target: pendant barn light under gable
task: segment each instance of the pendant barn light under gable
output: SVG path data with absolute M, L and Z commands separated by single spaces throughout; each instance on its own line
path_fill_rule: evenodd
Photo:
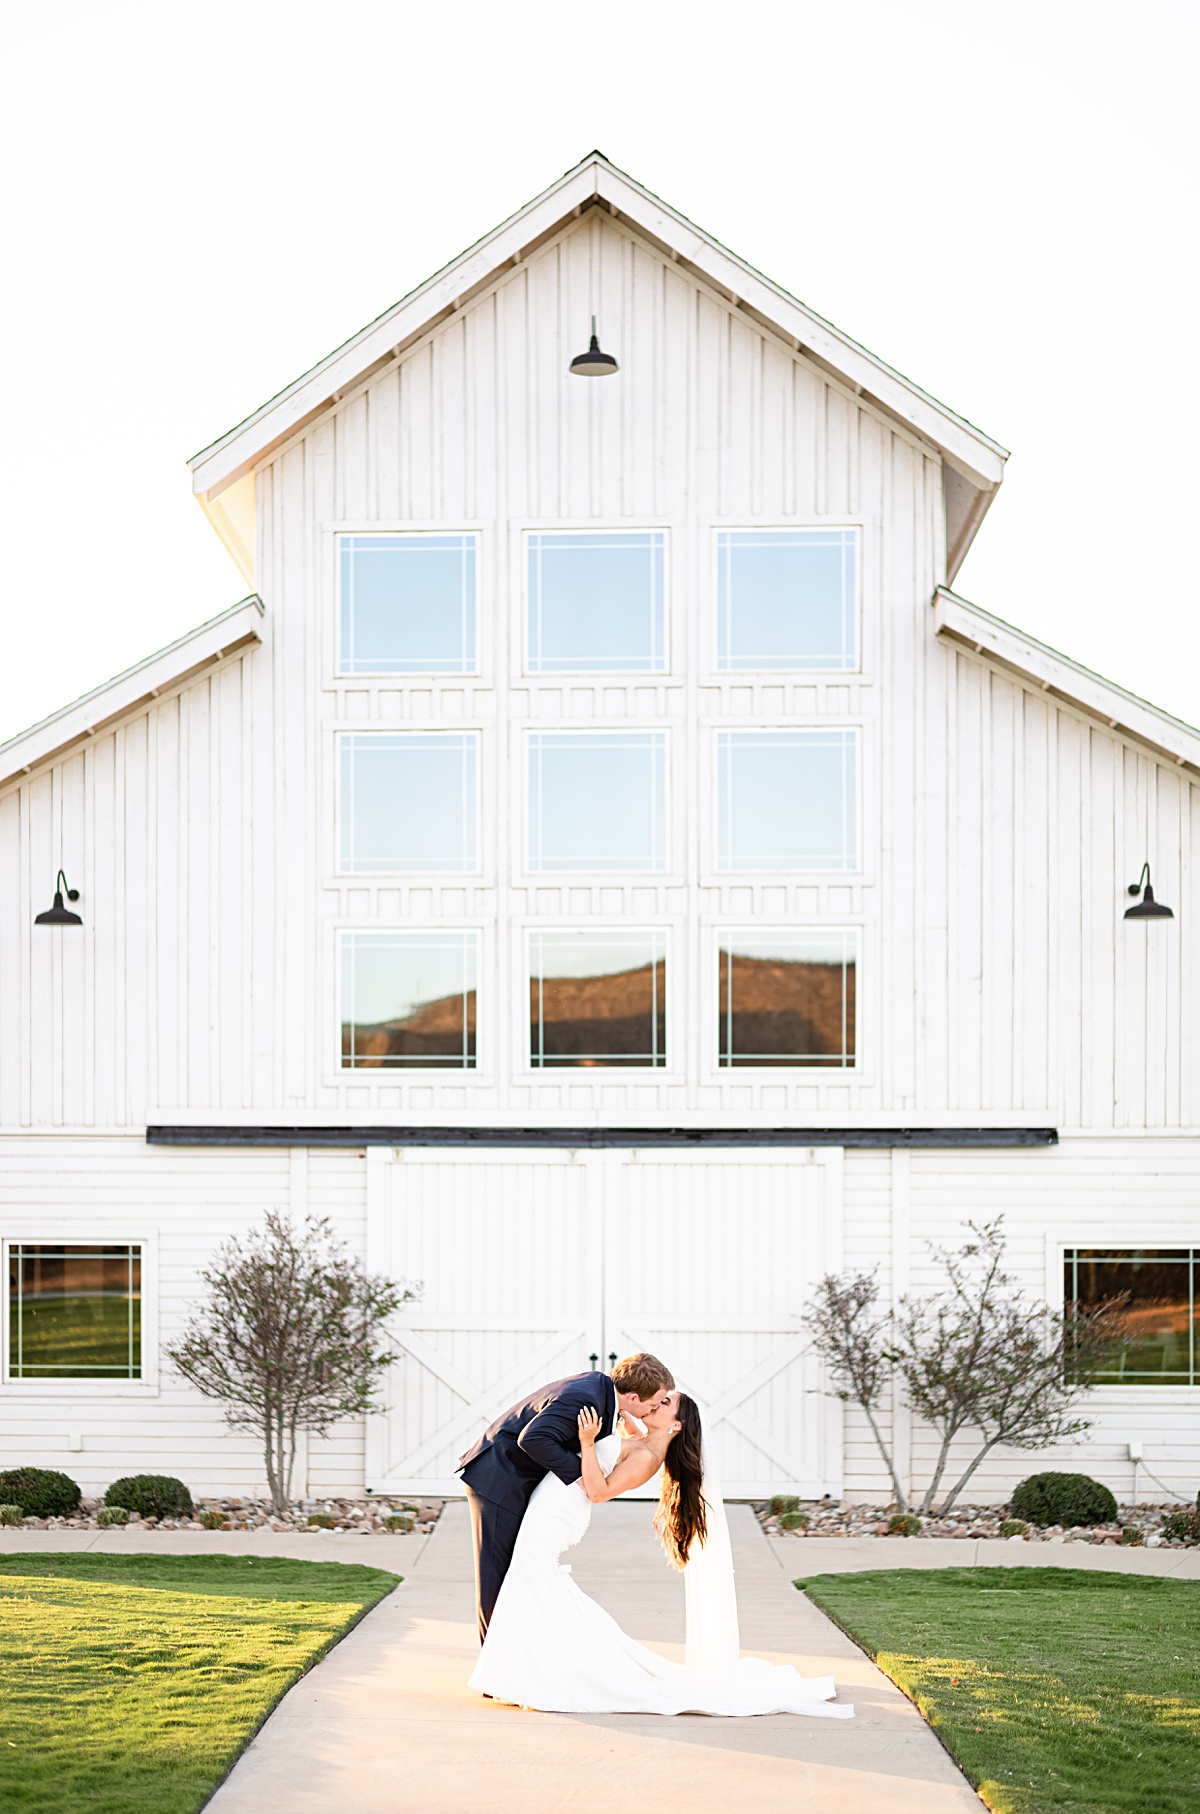
M 600 377 L 615 374 L 619 368 L 616 359 L 600 349 L 597 336 L 597 318 L 593 314 L 590 344 L 587 351 L 578 355 L 570 362 L 570 372 L 576 375 L 592 377 Z

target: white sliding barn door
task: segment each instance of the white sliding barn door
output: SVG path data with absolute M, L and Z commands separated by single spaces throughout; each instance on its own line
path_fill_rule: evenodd
M 589 1366 L 591 1356 L 645 1349 L 658 1353 L 710 1411 L 718 1469 L 727 1496 L 757 1497 L 788 1488 L 813 1496 L 841 1490 L 841 1406 L 825 1397 L 798 1318 L 820 1274 L 840 1266 L 841 1151 L 711 1150 L 468 1151 L 368 1149 L 368 1249 L 371 1268 L 422 1282 L 421 1301 L 398 1314 L 393 1327 L 402 1356 L 388 1376 L 388 1410 L 367 1420 L 367 1483 L 375 1491 L 445 1494 L 460 1490 L 453 1462 L 491 1418 L 529 1389 Z
M 706 1410 L 719 1476 L 726 1496 L 759 1498 L 787 1489 L 812 1497 L 841 1492 L 842 1408 L 828 1397 L 798 1318 L 818 1278 L 841 1264 L 841 1150 L 818 1150 L 808 1163 L 800 1154 L 758 1149 L 696 1152 L 661 1150 L 623 1154 L 611 1195 L 606 1231 L 607 1273 L 605 1308 L 605 1350 L 657 1352 Z
M 601 1216 L 589 1212 L 590 1169 L 563 1153 L 411 1149 L 396 1161 L 390 1149 L 368 1149 L 369 1266 L 422 1284 L 420 1300 L 398 1314 L 392 1327 L 402 1354 L 387 1376 L 387 1411 L 367 1418 L 367 1485 L 375 1492 L 461 1492 L 454 1461 L 497 1414 L 537 1385 L 589 1368 L 589 1354 L 599 1349 L 602 1278 Z

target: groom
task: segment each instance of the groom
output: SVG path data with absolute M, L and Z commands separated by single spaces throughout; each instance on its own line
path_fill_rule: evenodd
M 590 1406 L 600 1416 L 601 1436 L 611 1434 L 619 1411 L 640 1418 L 656 1408 L 675 1386 L 671 1373 L 653 1354 L 637 1353 L 617 1362 L 607 1375 L 596 1371 L 572 1376 L 541 1388 L 498 1418 L 458 1462 L 471 1514 L 480 1638 L 482 1642 L 513 1553 L 522 1519 L 533 1491 L 549 1471 L 569 1486 L 581 1478 L 582 1467 L 577 1422 L 580 1411 Z

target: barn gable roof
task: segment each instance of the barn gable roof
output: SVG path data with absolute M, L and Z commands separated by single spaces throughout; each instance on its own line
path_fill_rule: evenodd
M 75 745 L 88 740 L 151 701 L 233 655 L 260 643 L 264 605 L 254 594 L 0 746 L 0 787 L 66 752 Z
M 1141 744 L 1159 758 L 1165 758 L 1194 775 L 1200 775 L 1200 730 L 1174 717 L 959 596 L 944 586 L 937 589 L 933 601 L 936 634 L 963 646 L 1103 724 L 1108 730 Z
M 845 382 L 889 416 L 919 433 L 941 450 L 951 475 L 947 488 L 949 575 L 954 576 L 1002 478 L 1006 450 L 753 268 L 616 167 L 599 152 L 593 152 L 561 178 L 190 461 L 194 490 L 227 540 L 231 534 L 227 513 L 212 507 L 216 498 L 355 384 L 404 353 L 410 345 L 587 209 L 598 205 L 627 220 L 682 268 L 705 278 L 751 318 L 779 334 L 816 365 Z M 235 558 L 244 559 L 244 549 L 233 547 Z

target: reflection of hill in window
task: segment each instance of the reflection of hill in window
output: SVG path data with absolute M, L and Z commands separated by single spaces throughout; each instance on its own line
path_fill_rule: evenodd
M 411 1065 L 474 1067 L 476 1044 L 476 995 L 473 989 L 465 994 L 458 992 L 416 1006 L 407 1016 L 374 1023 L 344 1023 L 342 1029 L 343 1061 L 362 1068 Z
M 665 964 L 658 962 L 611 974 L 577 977 L 548 977 L 531 980 L 532 1055 L 535 1065 L 665 1065 Z
M 729 953 L 720 953 L 720 989 L 722 1024 L 721 1055 L 723 1065 L 782 1064 L 802 1062 L 843 1064 L 854 1059 L 855 997 L 855 964 L 752 957 L 734 953 L 731 977 Z

